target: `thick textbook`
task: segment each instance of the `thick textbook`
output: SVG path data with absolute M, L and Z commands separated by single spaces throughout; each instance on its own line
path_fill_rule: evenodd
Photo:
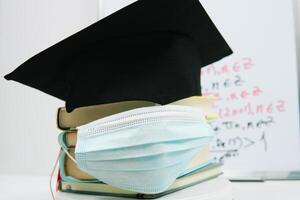
M 230 181 L 222 177 L 218 177 L 213 179 L 202 182 L 201 184 L 197 184 L 179 191 L 165 196 L 158 200 L 231 200 L 235 199 L 233 193 L 233 189 L 232 185 Z M 96 195 L 89 195 L 72 193 L 60 192 L 56 192 L 56 199 L 59 200 L 109 200 L 107 199 L 114 200 L 121 200 L 126 198 L 110 197 L 108 198 L 104 197 L 100 197 Z
M 62 107 L 58 109 L 57 114 L 57 127 L 62 130 L 67 130 L 71 128 L 75 128 L 79 126 L 93 121 L 107 116 L 121 112 L 126 111 L 137 108 L 152 106 L 159 106 L 159 104 L 153 102 L 145 101 L 124 101 L 122 102 L 96 105 L 83 107 L 78 108 L 73 111 L 69 113 L 67 112 L 66 108 Z M 195 96 L 187 98 L 168 104 L 171 105 L 183 105 L 197 107 L 201 108 L 206 116 L 207 120 L 212 120 L 217 118 L 217 114 L 213 109 L 213 105 L 217 99 L 213 96 Z

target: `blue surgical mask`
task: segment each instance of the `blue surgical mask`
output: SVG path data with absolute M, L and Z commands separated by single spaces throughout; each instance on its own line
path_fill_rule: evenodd
M 206 121 L 201 109 L 188 106 L 167 105 L 135 109 L 105 117 L 82 126 L 78 127 L 77 140 L 75 151 L 75 161 L 80 169 L 85 172 L 103 182 L 121 189 L 147 194 L 154 194 L 166 191 L 176 179 L 184 174 L 189 172 L 186 167 L 196 154 L 209 144 L 214 134 L 212 128 Z

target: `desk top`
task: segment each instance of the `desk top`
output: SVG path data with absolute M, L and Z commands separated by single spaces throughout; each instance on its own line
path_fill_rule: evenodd
M 231 185 L 233 194 L 236 200 L 278 200 L 296 200 L 300 199 L 300 181 L 268 181 L 266 182 L 233 182 Z M 52 200 L 50 193 L 49 184 L 49 177 L 45 176 L 14 175 L 0 175 L 0 185 L 1 199 L 10 200 Z M 114 200 L 111 198 L 104 198 L 98 197 L 97 200 Z M 31 189 L 35 187 L 35 190 Z

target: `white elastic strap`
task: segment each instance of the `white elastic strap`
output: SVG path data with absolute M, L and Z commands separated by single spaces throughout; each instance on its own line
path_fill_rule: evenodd
M 49 182 L 50 186 L 50 190 L 52 197 L 53 200 L 56 200 L 53 190 L 52 185 L 52 180 L 56 169 L 58 164 L 60 154 L 61 150 L 60 150 L 56 159 L 54 166 L 50 175 L 50 180 Z
M 63 150 L 66 154 L 72 161 L 78 165 L 78 164 L 74 157 L 71 155 L 70 154 L 66 149 L 62 148 Z

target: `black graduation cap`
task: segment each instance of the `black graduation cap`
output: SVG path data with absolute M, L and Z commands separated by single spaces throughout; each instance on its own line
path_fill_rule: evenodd
M 155 102 L 163 105 L 187 97 L 201 95 L 200 68 L 218 60 L 233 53 L 232 49 L 228 45 L 198 0 L 138 0 L 50 47 L 30 58 L 11 73 L 4 77 L 8 80 L 14 80 L 66 101 L 66 108 L 68 112 L 78 107 L 129 100 L 145 100 Z

